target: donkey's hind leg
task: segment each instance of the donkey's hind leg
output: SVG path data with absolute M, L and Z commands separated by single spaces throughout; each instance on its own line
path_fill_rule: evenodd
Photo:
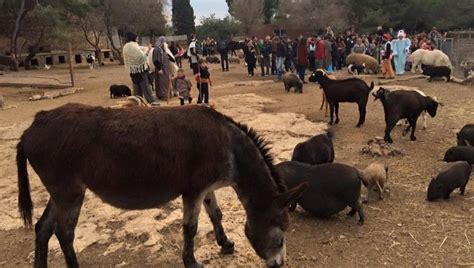
M 184 243 L 182 256 L 185 267 L 191 267 L 195 268 L 202 267 L 196 260 L 194 254 L 194 238 L 197 232 L 198 224 L 198 219 L 202 203 L 204 199 L 203 196 L 183 196 L 183 229 Z
M 65 258 L 66 264 L 68 268 L 74 268 L 79 267 L 73 245 L 75 234 L 74 232 L 76 227 L 84 197 L 85 192 L 82 189 L 81 191 L 72 193 L 68 192 L 63 193 L 54 200 L 61 200 L 56 202 L 57 216 L 57 222 L 55 234 L 58 239 Z
M 48 243 L 55 230 L 56 224 L 56 215 L 54 206 L 50 199 L 41 217 L 35 226 L 36 239 L 35 244 L 36 244 L 35 253 L 34 267 L 37 268 L 43 267 L 47 267 Z
M 221 246 L 221 252 L 224 254 L 232 254 L 234 251 L 234 242 L 228 239 L 224 231 L 222 224 L 222 213 L 217 203 L 217 200 L 213 191 L 207 194 L 204 200 L 204 207 L 212 222 L 215 235 L 218 245 Z

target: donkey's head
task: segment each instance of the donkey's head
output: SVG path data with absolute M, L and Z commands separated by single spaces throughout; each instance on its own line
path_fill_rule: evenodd
M 274 199 L 272 203 L 267 209 L 261 210 L 256 210 L 255 212 L 248 215 L 245 227 L 245 233 L 255 251 L 261 258 L 265 259 L 268 266 L 280 266 L 284 264 L 286 253 L 285 232 L 288 228 L 289 224 L 289 218 L 287 209 L 290 202 L 300 197 L 302 193 L 306 190 L 308 184 L 303 184 L 278 195 Z

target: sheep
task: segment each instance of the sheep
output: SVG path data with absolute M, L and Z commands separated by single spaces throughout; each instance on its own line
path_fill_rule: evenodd
M 357 78 L 353 78 L 342 80 L 333 80 L 328 78 L 324 70 L 319 69 L 312 73 L 309 79 L 310 82 L 318 82 L 322 87 L 328 103 L 330 107 L 330 126 L 334 123 L 339 124 L 339 102 L 354 102 L 358 104 L 359 110 L 359 120 L 356 127 L 360 127 L 364 124 L 366 115 L 366 107 L 369 93 L 374 87 L 374 83 L 372 82 L 370 87 L 362 80 Z M 333 117 L 335 111 L 336 117 L 335 123 Z
M 376 192 L 378 193 L 379 200 L 383 200 L 383 193 L 385 188 L 385 184 L 388 180 L 388 166 L 382 164 L 377 162 L 371 164 L 365 169 L 361 172 L 363 176 L 364 185 L 367 185 L 368 194 L 367 197 L 366 202 L 369 202 L 369 200 L 373 200 L 372 194 Z
M 293 152 L 291 161 L 296 161 L 312 165 L 334 162 L 335 154 L 332 139 L 334 135 L 332 131 L 328 130 L 326 134 L 317 135 L 303 142 L 297 144 Z
M 414 141 L 416 140 L 415 133 L 417 119 L 423 111 L 427 111 L 431 117 L 435 117 L 438 109 L 439 103 L 437 100 L 432 97 L 423 95 L 415 91 L 408 91 L 400 90 L 391 92 L 381 87 L 380 89 L 372 94 L 375 98 L 375 100 L 380 99 L 383 105 L 385 117 L 386 126 L 384 140 L 389 143 L 394 143 L 390 136 L 390 133 L 396 124 L 401 119 L 407 119 L 410 125 L 403 131 L 403 135 L 406 135 L 411 128 L 410 140 Z
M 348 65 L 351 64 L 361 65 L 365 64 L 366 70 L 369 71 L 369 70 L 373 72 L 373 74 L 377 74 L 381 72 L 381 68 L 379 64 L 376 59 L 368 55 L 362 54 L 352 53 L 354 54 L 351 54 L 347 57 L 346 62 Z
M 294 88 L 295 92 L 303 93 L 303 83 L 299 77 L 295 74 L 290 72 L 288 72 L 283 75 L 283 81 L 285 88 L 285 90 L 289 93 L 291 88 Z
M 228 63 L 233 63 L 240 64 L 240 59 L 237 57 L 229 57 L 228 61 L 230 62 Z
M 411 72 L 416 74 L 417 69 L 422 72 L 421 67 L 422 64 L 426 65 L 437 66 L 446 66 L 452 69 L 452 65 L 451 62 L 446 54 L 439 50 L 434 50 L 432 51 L 423 49 L 419 49 L 411 54 L 412 66 Z

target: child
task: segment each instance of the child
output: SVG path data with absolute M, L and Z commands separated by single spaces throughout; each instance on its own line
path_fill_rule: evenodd
M 196 75 L 195 77 L 197 82 L 197 87 L 199 91 L 198 104 L 205 103 L 205 105 L 209 105 L 209 85 L 213 86 L 212 85 L 212 82 L 210 78 L 210 75 L 205 59 L 200 59 L 199 62 L 199 71 Z
M 174 91 L 176 91 L 179 93 L 180 105 L 184 105 L 185 100 L 189 100 L 188 101 L 190 105 L 192 101 L 192 96 L 191 98 L 190 93 L 192 86 L 192 84 L 190 80 L 185 78 L 184 70 L 180 68 L 177 72 L 177 77 L 172 80 L 172 84 Z

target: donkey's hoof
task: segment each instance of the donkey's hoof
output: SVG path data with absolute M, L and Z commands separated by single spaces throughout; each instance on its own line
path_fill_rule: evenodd
M 234 252 L 234 242 L 232 240 L 228 240 L 222 245 L 221 249 L 221 253 L 225 255 L 233 254 Z

